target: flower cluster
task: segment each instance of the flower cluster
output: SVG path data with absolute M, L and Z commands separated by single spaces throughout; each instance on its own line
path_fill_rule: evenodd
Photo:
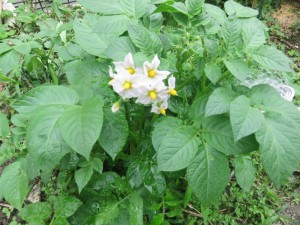
M 125 58 L 124 62 L 114 62 L 115 68 L 116 73 L 113 72 L 112 68 L 110 68 L 109 74 L 112 79 L 109 83 L 113 87 L 114 91 L 120 95 L 123 99 L 127 99 L 136 98 L 136 103 L 147 105 L 151 104 L 152 106 L 151 112 L 165 115 L 168 107 L 168 100 L 171 95 L 175 96 L 177 93 L 175 89 L 175 76 L 168 77 L 171 73 L 168 71 L 162 71 L 158 70 L 159 65 L 160 61 L 156 54 L 154 58 L 151 63 L 147 61 L 143 63 L 143 67 L 135 67 L 135 66 L 131 52 Z M 113 104 L 112 111 L 115 112 L 120 108 L 120 102 Z M 168 86 L 163 82 L 168 78 Z

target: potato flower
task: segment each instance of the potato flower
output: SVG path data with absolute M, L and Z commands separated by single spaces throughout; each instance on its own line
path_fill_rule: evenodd
M 147 61 L 143 63 L 145 64 L 143 66 L 144 70 L 144 74 L 149 78 L 155 80 L 163 80 L 167 78 L 167 76 L 171 73 L 168 71 L 160 71 L 157 69 L 160 63 L 160 61 L 157 55 L 157 53 L 151 63 Z
M 114 62 L 115 68 L 116 74 L 110 66 L 109 69 L 109 76 L 113 79 L 108 83 L 113 86 L 113 90 L 117 93 L 124 99 L 137 98 L 135 102 L 141 104 L 148 105 L 152 104 L 151 112 L 164 115 L 166 114 L 166 110 L 168 107 L 168 99 L 172 96 L 176 96 L 177 92 L 175 89 L 175 83 L 176 79 L 172 75 L 168 80 L 168 86 L 166 86 L 165 80 L 171 72 L 167 71 L 160 71 L 157 69 L 160 63 L 160 60 L 156 54 L 151 63 L 147 61 L 143 63 L 143 68 L 139 67 L 135 67 L 133 57 L 131 53 L 130 53 L 125 56 L 124 61 Z M 113 104 L 112 108 L 112 112 L 117 112 L 120 108 L 120 101 Z

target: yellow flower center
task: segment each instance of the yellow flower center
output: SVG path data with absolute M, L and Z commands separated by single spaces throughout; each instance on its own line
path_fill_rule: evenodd
M 127 81 L 123 84 L 124 89 L 127 90 L 132 88 L 132 83 Z
M 155 91 L 149 91 L 149 93 L 148 94 L 151 99 L 154 100 L 157 98 L 157 95 Z
M 135 70 L 131 67 L 126 70 L 130 73 L 128 74 L 132 74 L 131 75 L 135 73 Z
M 148 71 L 148 77 L 153 78 L 156 76 L 156 71 L 152 69 Z
M 169 94 L 173 96 L 177 96 L 177 91 L 174 89 L 170 89 L 169 92 Z
M 160 108 L 160 114 L 165 115 L 166 115 L 166 111 L 163 107 L 161 110 Z

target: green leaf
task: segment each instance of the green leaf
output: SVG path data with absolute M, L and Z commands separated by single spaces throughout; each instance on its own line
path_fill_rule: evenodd
M 29 183 L 28 178 L 25 171 L 23 170 L 21 161 L 17 161 L 7 166 L 6 166 L 2 173 L 0 178 L 0 182 L 1 192 L 3 196 L 9 204 L 20 210 L 22 207 L 23 202 L 29 191 L 28 186 Z
M 206 75 L 213 84 L 216 84 L 217 82 L 221 77 L 222 76 L 221 69 L 218 65 L 214 64 L 206 64 L 205 67 L 205 73 Z
M 95 224 L 109 224 L 109 223 L 114 221 L 118 216 L 120 211 L 118 205 L 119 207 L 119 203 L 112 200 L 113 201 L 108 202 L 100 208 L 98 213 L 96 217 Z
M 53 223 L 51 224 L 54 225 L 69 225 L 70 224 L 67 219 L 63 218 L 55 218 Z
M 147 10 L 150 5 L 148 0 L 121 0 L 123 1 L 119 1 L 119 5 L 126 16 L 133 17 L 136 19 L 143 17 Z
M 93 174 L 93 166 L 94 165 L 90 164 L 88 166 L 80 168 L 80 169 L 75 172 L 75 181 L 78 187 L 79 192 L 79 194 L 82 190 L 87 184 L 91 178 Z
M 175 129 L 183 124 L 182 120 L 179 119 L 175 117 L 170 117 L 166 116 L 159 120 L 155 125 L 152 135 L 152 143 L 155 150 L 157 151 L 160 147 L 162 143 L 166 136 L 166 134 L 172 132 L 173 129 Z
M 300 141 L 297 134 L 300 132 L 300 114 L 298 108 L 290 102 L 283 99 L 275 89 L 267 85 L 257 85 L 252 88 L 250 97 L 251 103 L 257 105 L 264 113 L 265 120 L 264 125 L 256 134 L 257 141 L 260 143 L 260 151 L 263 165 L 266 172 L 274 183 L 276 187 L 280 187 L 297 168 L 300 160 L 300 156 L 298 152 Z
M 240 81 L 243 82 L 250 74 L 252 72 L 250 68 L 247 63 L 243 59 L 239 58 L 234 58 L 236 59 L 224 60 L 224 63 L 225 65 L 232 75 Z
M 159 214 L 154 215 L 151 221 L 150 225 L 162 225 L 164 221 L 164 215 L 163 213 L 159 213 Z
M 291 59 L 290 59 L 279 50 L 271 46 L 259 46 L 261 47 L 253 48 L 247 52 L 247 55 L 253 60 L 257 62 L 262 66 L 268 69 L 277 71 L 286 72 L 290 72 L 294 71 L 290 68 Z
M 103 163 L 101 159 L 99 158 L 93 158 L 91 162 L 94 170 L 101 174 L 103 170 Z
M 77 2 L 84 7 L 92 12 L 101 13 L 105 15 L 110 15 L 123 14 L 123 11 L 120 5 L 118 0 L 100 0 L 102 1 L 96 0 L 78 0 Z
M 51 206 L 49 203 L 45 202 L 37 202 L 39 203 L 35 203 L 27 205 L 21 210 L 19 215 L 20 215 L 22 219 L 26 220 L 28 222 L 33 222 L 41 224 L 45 224 L 45 222 L 50 216 L 52 212 Z
M 235 94 L 230 90 L 223 87 L 221 87 L 216 89 L 215 89 L 211 95 L 209 96 L 208 101 L 205 108 L 205 115 L 206 117 L 214 115 L 221 114 L 229 112 L 231 102 L 234 100 L 235 96 Z
M 20 58 L 20 54 L 14 50 L 12 50 L 0 55 L 0 71 L 5 75 L 9 73 L 11 71 L 19 64 Z
M 128 29 L 128 25 L 130 21 L 128 17 L 123 15 L 107 16 L 99 16 L 95 14 L 86 14 L 83 19 L 75 19 L 73 25 L 74 27 L 75 37 L 78 43 L 84 50 L 93 55 L 98 56 L 102 56 L 107 47 L 114 41 L 114 39 L 118 37 Z
M 77 103 L 78 101 L 78 96 L 75 91 L 66 87 L 62 86 L 41 86 L 31 90 L 24 95 L 19 99 L 12 104 L 13 108 L 20 113 L 30 113 L 37 109 L 37 108 L 42 106 L 57 105 L 72 105 Z
M 244 43 L 244 46 L 246 50 L 249 49 L 261 46 L 261 45 L 265 44 L 266 40 L 266 38 L 265 36 L 262 22 L 256 18 L 253 18 L 245 24 L 242 30 L 242 35 Z
M 150 54 L 152 53 L 153 49 L 153 42 L 150 34 L 148 30 L 142 26 L 140 25 L 130 25 L 128 28 L 128 30 L 129 36 L 134 44 L 143 52 L 144 52 L 149 55 Z
M 168 1 L 165 3 L 160 5 L 153 13 L 166 12 L 170 12 L 181 13 L 187 15 L 188 15 L 188 11 L 184 3 L 180 2 L 172 2 L 174 1 L 168 2 Z
M 200 201 L 201 205 L 207 206 L 216 203 L 221 196 L 224 191 L 226 186 L 230 179 L 230 173 L 228 160 L 226 156 L 220 153 L 213 148 L 207 144 L 203 148 L 194 160 L 187 170 L 187 179 L 190 187 L 196 196 Z
M 158 35 L 154 33 L 150 33 L 151 38 L 153 43 L 153 49 L 155 53 L 159 54 L 163 49 L 163 45 Z
M 0 165 L 1 165 L 6 161 L 12 158 L 13 158 L 15 152 L 13 148 L 9 146 L 7 142 L 5 142 L 1 144 L 0 149 Z M 1 189 L 0 191 L 1 193 Z
M 105 49 L 104 55 L 116 61 L 120 61 L 124 60 L 125 56 L 129 53 L 130 53 L 134 54 L 136 51 L 135 47 L 129 37 L 120 37 L 116 39 L 111 43 L 106 50 Z
M 128 124 L 126 119 L 124 113 L 120 112 L 120 111 L 116 113 L 112 113 L 110 109 L 106 109 L 104 112 L 104 119 L 102 128 L 100 136 L 98 140 L 101 146 L 112 158 L 112 159 L 116 159 L 115 158 L 119 152 L 121 152 L 123 148 L 126 143 L 128 135 Z
M 225 21 L 227 17 L 226 16 L 225 12 L 221 9 L 218 7 L 214 5 L 209 4 L 205 4 L 205 9 L 206 13 L 216 20 L 218 23 L 222 25 Z
M 73 150 L 82 155 L 88 160 L 93 146 L 99 137 L 102 126 L 103 120 L 102 101 L 94 97 L 88 100 L 81 106 L 71 106 L 66 109 L 63 113 L 59 121 L 60 128 L 63 137 L 66 142 Z
M 233 52 L 237 49 L 241 49 L 243 44 L 242 35 L 241 36 L 242 27 L 240 21 L 237 19 L 230 19 L 228 18 L 225 22 L 222 27 L 221 34 L 225 42 L 227 49 L 228 52 Z
M 275 185 L 278 188 L 288 180 L 288 177 L 292 175 L 292 172 L 296 170 L 299 165 L 300 157 L 299 151 L 300 147 L 300 142 L 299 137 L 297 131 L 296 124 L 291 122 L 286 119 L 281 115 L 276 115 L 276 117 L 266 117 L 264 127 L 256 133 L 257 140 L 260 144 L 260 148 L 259 148 L 264 169 Z
M 236 175 L 237 182 L 239 185 L 244 191 L 249 192 L 251 187 L 252 186 L 255 179 L 255 176 L 256 170 L 253 164 L 251 157 L 247 156 L 239 156 L 234 160 L 235 172 L 235 177 Z
M 215 149 L 227 155 L 231 154 L 235 155 L 248 153 L 258 149 L 257 143 L 253 136 L 246 137 L 235 143 L 232 129 L 229 118 L 226 116 L 217 116 L 211 116 L 205 119 L 203 126 L 202 136 L 206 141 L 211 146 Z
M 235 141 L 237 141 L 244 137 L 256 132 L 257 131 L 262 127 L 264 122 L 264 118 L 262 113 L 259 109 L 251 107 L 250 102 L 250 101 L 246 96 L 242 95 L 237 98 L 231 103 L 230 110 L 230 119 L 232 127 L 234 137 Z
M 185 3 L 186 6 L 188 11 L 189 15 L 193 17 L 201 13 L 202 11 L 202 9 L 204 5 L 204 0 L 186 0 Z
M 165 178 L 162 173 L 158 171 L 158 167 L 156 166 L 151 166 L 152 162 L 149 163 L 151 164 L 147 164 L 140 168 L 143 170 L 143 179 L 144 185 L 149 192 L 153 195 L 156 196 L 160 196 L 165 192 L 166 188 L 166 182 Z
M 185 168 L 192 162 L 198 151 L 198 147 L 202 141 L 197 137 L 193 128 L 183 125 L 171 130 L 167 133 L 164 133 L 164 138 L 161 143 L 161 144 L 157 150 L 157 154 L 158 168 L 161 171 L 175 171 L 180 170 Z
M 244 18 L 255 17 L 259 14 L 258 10 L 253 9 L 249 7 L 244 7 L 242 8 L 237 11 L 236 12 L 236 16 L 240 18 Z
M 139 225 L 143 224 L 143 199 L 137 192 L 133 192 L 130 197 L 130 217 L 131 225 Z
M 224 5 L 225 12 L 226 12 L 228 16 L 230 16 L 234 14 L 238 11 L 242 9 L 243 7 L 244 9 L 244 6 L 240 4 L 235 2 L 236 1 L 230 0 L 228 1 L 226 1 Z
M 67 218 L 73 215 L 82 204 L 82 202 L 78 199 L 76 197 L 70 196 L 60 195 L 60 196 L 52 198 L 51 199 L 52 204 L 54 205 L 55 217 L 60 218 Z
M 0 111 L 0 137 L 4 137 L 8 136 L 9 132 L 10 132 L 9 123 L 9 122 L 5 114 Z
M 51 170 L 56 166 L 63 156 L 69 152 L 70 148 L 65 142 L 62 137 L 61 132 L 59 128 L 59 120 L 61 116 L 65 109 L 62 105 L 51 105 L 43 109 L 42 109 L 31 118 L 26 132 L 26 142 L 28 146 L 28 150 L 31 155 L 39 168 L 47 171 Z

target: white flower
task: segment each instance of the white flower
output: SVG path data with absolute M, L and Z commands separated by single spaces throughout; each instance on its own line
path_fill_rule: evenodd
M 148 78 L 162 80 L 166 78 L 171 73 L 168 71 L 161 71 L 157 70 L 158 67 L 160 63 L 160 61 L 157 55 L 157 53 L 151 63 L 147 62 L 149 61 L 144 62 L 144 66 L 143 64 L 144 69 L 144 73 Z
M 123 99 L 127 99 L 137 97 L 138 93 L 138 85 L 137 87 L 138 81 L 138 77 L 134 76 L 132 76 L 129 74 L 118 74 L 114 76 L 114 78 L 108 83 L 113 86 L 114 91 L 118 93 Z
M 112 112 L 115 113 L 119 111 L 120 107 L 121 106 L 120 101 L 118 101 L 114 103 L 111 108 Z
M 114 62 L 116 72 L 122 74 L 126 74 L 135 75 L 142 74 L 143 71 L 142 68 L 136 68 L 134 64 L 133 57 L 131 53 L 130 53 L 125 56 L 124 62 Z
M 167 101 L 162 102 L 154 103 L 152 105 L 151 112 L 154 113 L 159 114 L 166 115 L 166 110 L 168 107 Z
M 139 84 L 139 93 L 138 98 L 136 102 L 139 103 L 144 104 L 148 104 L 157 102 L 162 101 L 167 101 L 169 97 L 169 96 L 167 93 L 167 88 L 164 83 L 160 80 L 150 80 L 146 79 L 144 82 Z
M 177 96 L 177 91 L 175 89 L 175 81 L 176 81 L 175 77 L 171 76 L 168 80 L 169 89 L 168 93 L 173 96 Z

